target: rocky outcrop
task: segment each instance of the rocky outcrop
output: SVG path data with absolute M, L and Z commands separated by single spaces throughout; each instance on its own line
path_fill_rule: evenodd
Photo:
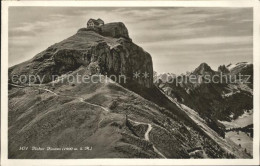
M 100 67 L 101 74 L 114 75 L 123 75 L 127 77 L 127 81 L 134 81 L 143 86 L 147 87 L 151 87 L 153 82 L 152 77 L 153 69 L 151 56 L 140 47 L 131 42 L 123 39 L 116 40 L 119 44 L 111 48 L 105 43 L 101 43 L 93 47 L 90 51 L 91 56 L 91 61 L 97 61 Z M 134 72 L 144 73 L 146 72 L 150 74 L 149 78 L 140 77 L 138 78 L 134 78 L 133 75 Z
M 121 37 L 127 39 L 131 41 L 131 39 L 129 37 L 128 30 L 125 25 L 121 22 L 113 22 L 115 23 L 110 23 L 102 25 L 97 27 L 93 27 L 83 28 L 79 29 L 78 32 L 91 31 L 93 31 L 101 35 L 106 37 L 119 38 Z
M 149 88 L 153 85 L 153 74 L 152 59 L 150 55 L 140 47 L 133 43 L 129 37 L 127 29 L 123 23 L 110 23 L 102 26 L 102 32 L 91 31 L 85 28 L 81 29 L 73 36 L 59 43 L 56 43 L 37 55 L 32 59 L 26 62 L 10 68 L 9 72 L 9 76 L 20 75 L 23 73 L 44 76 L 44 82 L 48 82 L 52 80 L 52 75 L 61 75 L 67 73 L 65 72 L 73 71 L 81 66 L 88 68 L 94 63 L 98 65 L 100 73 L 108 76 L 115 75 L 116 77 L 122 75 L 126 77 L 126 83 L 131 82 L 137 83 L 142 86 Z M 134 78 L 132 74 L 136 72 L 140 73 L 140 77 Z M 148 73 L 148 77 L 142 77 L 141 73 Z
M 226 66 L 224 65 L 220 65 L 218 68 L 218 72 L 220 72 L 225 73 L 225 74 L 230 72 Z
M 101 27 L 101 34 L 104 36 L 109 36 L 115 38 L 123 37 L 125 38 L 129 38 L 128 31 L 125 25 L 121 22 L 118 22 L 114 23 L 109 23 L 102 26 Z

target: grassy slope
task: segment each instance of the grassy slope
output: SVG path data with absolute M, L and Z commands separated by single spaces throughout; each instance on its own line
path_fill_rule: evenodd
M 83 84 L 69 84 L 65 81 L 64 83 L 56 84 L 54 89 L 50 84 L 43 87 L 49 89 L 58 94 L 58 96 L 35 87 L 19 88 L 14 87 L 9 90 L 9 157 L 12 158 L 112 158 L 156 158 L 160 157 L 151 146 L 153 145 L 164 155 L 168 158 L 189 158 L 187 150 L 198 147 L 203 147 L 209 157 L 224 157 L 224 152 L 211 140 L 205 135 L 188 123 L 184 124 L 182 118 L 177 114 L 171 113 L 172 117 L 164 113 L 172 111 L 159 106 L 153 103 L 115 83 Z M 19 146 L 23 146 L 58 147 L 78 147 L 93 146 L 93 151 L 37 151 L 18 151 Z M 126 113 L 129 119 L 138 122 L 150 123 L 153 127 L 149 134 L 150 141 L 144 140 L 144 135 L 147 125 L 133 123 L 132 121 L 126 120 Z M 80 101 L 77 97 L 81 97 L 87 102 L 99 105 L 108 109 L 109 112 L 105 111 L 99 107 L 93 106 Z M 86 72 L 83 67 L 73 73 L 73 74 Z

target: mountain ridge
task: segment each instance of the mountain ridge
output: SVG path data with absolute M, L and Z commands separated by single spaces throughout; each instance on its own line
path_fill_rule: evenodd
M 167 82 L 157 81 L 156 84 L 165 94 L 169 96 L 173 99 L 195 110 L 199 113 L 201 117 L 205 119 L 210 127 L 224 137 L 225 127 L 218 121 L 231 121 L 237 118 L 242 115 L 246 111 L 253 109 L 253 95 L 252 91 L 253 75 L 253 65 L 245 62 L 241 62 L 236 64 L 231 67 L 230 66 L 220 65 L 218 71 L 213 71 L 207 64 L 203 63 L 192 72 L 190 73 L 200 74 L 204 75 L 210 72 L 209 76 L 218 76 L 217 82 L 198 82 L 196 79 L 196 82 L 177 82 L 179 81 Z M 235 79 L 238 79 L 240 74 L 247 77 L 241 77 L 241 80 L 237 82 L 234 82 Z M 229 77 L 232 78 L 228 83 L 228 79 Z M 219 81 L 224 80 L 223 83 Z M 204 71 L 206 66 L 206 72 Z M 245 82 L 246 79 L 249 82 Z M 226 79 L 225 75 L 228 76 Z M 188 77 L 190 75 L 185 75 Z M 224 73 L 220 72 L 224 71 Z

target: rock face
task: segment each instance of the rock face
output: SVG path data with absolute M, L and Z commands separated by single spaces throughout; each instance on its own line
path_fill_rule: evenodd
M 101 74 L 106 74 L 109 76 L 113 75 L 118 76 L 123 74 L 126 78 L 126 83 L 131 82 L 137 83 L 145 87 L 150 88 L 153 84 L 152 73 L 153 75 L 152 59 L 150 55 L 140 47 L 133 43 L 131 39 L 129 38 L 127 29 L 123 23 L 109 23 L 101 26 L 101 31 L 90 30 L 86 28 L 80 29 L 76 34 L 61 42 L 53 45 L 37 55 L 32 59 L 21 64 L 9 68 L 9 78 L 14 75 L 29 74 L 44 76 L 45 74 L 44 81 L 46 83 L 52 81 L 52 75 L 61 75 L 67 72 L 72 71 L 82 66 L 89 68 L 93 64 L 98 64 Z M 132 76 L 134 72 L 142 73 L 146 72 L 150 74 L 148 78 L 140 77 L 136 79 Z
M 102 35 L 107 36 L 113 37 L 116 38 L 122 37 L 129 38 L 128 31 L 124 24 L 120 22 L 116 23 L 111 23 L 105 24 L 105 25 L 101 27 L 101 31 Z
M 229 73 L 230 72 L 226 66 L 224 65 L 220 65 L 218 68 L 218 72 L 227 73 Z

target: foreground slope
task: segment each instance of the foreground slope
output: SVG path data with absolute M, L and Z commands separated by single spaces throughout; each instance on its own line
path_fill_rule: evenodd
M 43 86 L 23 87 L 10 84 L 9 97 L 9 157 L 12 158 L 180 158 L 201 157 L 220 158 L 228 156 L 212 139 L 202 132 L 188 125 L 181 121 L 182 117 L 178 117 L 170 110 L 161 107 L 126 89 L 119 84 L 111 83 L 87 84 L 79 84 L 71 85 L 64 83 L 57 83 L 54 89 L 50 83 Z M 92 147 L 92 150 L 80 151 L 34 151 L 30 150 L 26 151 L 20 151 L 18 150 L 21 145 L 31 147 L 32 145 L 36 147 L 74 147 L 78 148 L 83 147 Z M 201 149 L 199 153 L 195 155 L 191 153 L 197 149 Z M 172 117 L 167 116 L 164 112 L 168 112 Z M 84 68 L 77 71 L 85 70 Z

